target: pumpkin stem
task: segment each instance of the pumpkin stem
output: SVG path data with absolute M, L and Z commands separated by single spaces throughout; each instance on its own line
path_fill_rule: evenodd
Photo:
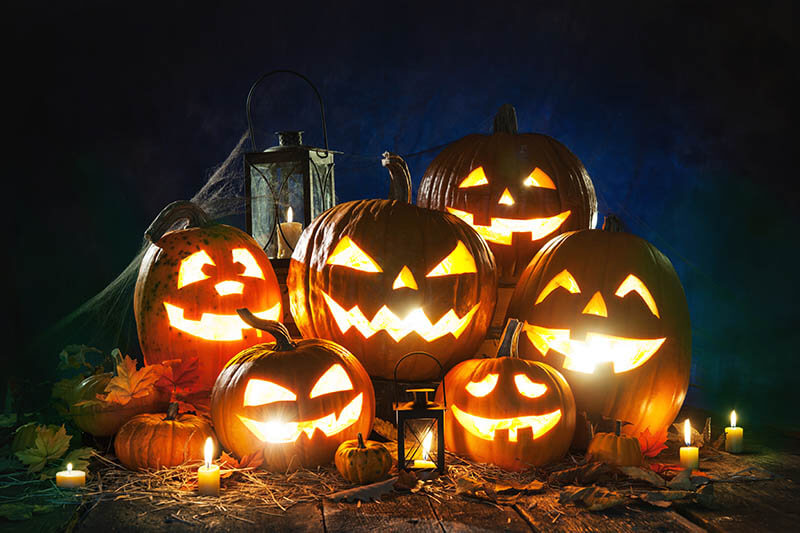
M 179 404 L 173 400 L 168 406 L 167 415 L 164 420 L 168 420 L 169 421 L 174 420 L 177 418 L 179 410 Z
M 289 351 L 296 348 L 296 344 L 291 339 L 289 331 L 282 323 L 271 320 L 262 319 L 252 314 L 248 308 L 239 308 L 236 312 L 244 322 L 252 327 L 259 329 L 268 333 L 274 337 L 276 341 L 275 351 Z
M 518 349 L 519 335 L 523 325 L 516 319 L 511 318 L 507 322 L 501 338 L 496 357 L 518 357 Z
M 518 123 L 515 108 L 510 104 L 503 104 L 495 115 L 492 129 L 492 133 L 501 133 L 518 134 Z
M 625 232 L 626 230 L 625 226 L 621 219 L 617 215 L 613 214 L 608 214 L 605 218 L 603 223 L 602 230 L 606 231 L 615 232 Z
M 198 205 L 188 201 L 175 201 L 166 206 L 156 217 L 147 229 L 144 234 L 145 239 L 153 243 L 158 242 L 164 234 L 174 227 L 177 222 L 181 220 L 188 220 L 187 227 L 200 227 L 208 225 L 211 221 L 207 214 Z
M 401 156 L 388 152 L 384 152 L 381 164 L 389 171 L 390 177 L 390 190 L 389 199 L 411 204 L 412 194 L 412 185 L 410 172 L 406 163 Z
M 362 434 L 360 431 L 357 435 L 358 443 L 358 447 L 359 449 L 363 449 L 366 448 L 363 438 Z
M 615 434 L 616 436 L 620 436 L 621 432 L 621 420 L 616 420 L 615 423 Z

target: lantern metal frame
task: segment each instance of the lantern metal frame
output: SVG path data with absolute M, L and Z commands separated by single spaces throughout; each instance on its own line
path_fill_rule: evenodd
M 395 412 L 398 436 L 397 441 L 397 461 L 398 469 L 407 470 L 432 470 L 428 468 L 414 468 L 408 466 L 414 462 L 406 458 L 405 441 L 405 430 L 407 422 L 411 420 L 433 419 L 437 430 L 436 434 L 437 448 L 435 466 L 440 475 L 445 473 L 444 415 L 447 408 L 444 370 L 440 362 L 431 353 L 420 351 L 407 353 L 396 362 L 394 369 L 394 397 L 393 408 Z M 435 389 L 408 389 L 405 391 L 414 394 L 414 401 L 399 402 L 397 388 L 397 370 L 401 362 L 407 358 L 416 355 L 423 355 L 432 359 L 440 369 L 443 404 L 439 404 L 428 399 L 427 394 Z M 419 447 L 423 439 L 414 433 Z M 411 452 L 416 451 L 416 446 Z

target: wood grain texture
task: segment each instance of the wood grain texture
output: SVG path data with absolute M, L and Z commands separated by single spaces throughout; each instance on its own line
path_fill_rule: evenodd
M 337 503 L 326 500 L 322 501 L 325 530 L 329 533 L 336 532 L 365 533 L 412 530 L 416 533 L 442 533 L 442 529 L 425 496 L 414 494 L 392 494 L 377 502 L 364 503 L 360 506 L 352 503 Z

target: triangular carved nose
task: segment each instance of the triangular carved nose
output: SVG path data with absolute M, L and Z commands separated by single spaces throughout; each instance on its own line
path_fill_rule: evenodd
M 408 288 L 414 290 L 418 290 L 418 286 L 413 275 L 408 267 L 404 266 L 394 281 L 393 285 L 393 289 Z
M 607 317 L 607 308 L 603 298 L 600 292 L 598 290 L 592 297 L 585 307 L 582 312 L 584 314 L 592 314 L 598 316 Z
M 509 205 L 514 205 L 515 201 L 508 188 L 506 188 L 502 194 L 498 202 L 498 204 Z

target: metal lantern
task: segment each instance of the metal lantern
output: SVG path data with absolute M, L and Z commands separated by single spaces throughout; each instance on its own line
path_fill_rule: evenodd
M 270 258 L 286 258 L 290 257 L 302 229 L 308 226 L 319 214 L 335 205 L 334 170 L 334 153 L 342 153 L 329 150 L 323 103 L 319 92 L 310 80 L 301 74 L 288 70 L 275 70 L 262 75 L 251 87 L 247 100 L 247 114 L 252 151 L 244 155 L 246 208 L 246 229 L 265 250 Z M 302 78 L 312 87 L 319 101 L 325 148 L 317 148 L 304 145 L 302 141 L 302 131 L 277 131 L 278 145 L 259 152 L 255 140 L 251 114 L 251 100 L 255 89 L 264 79 L 276 73 L 290 73 Z
M 444 429 L 444 414 L 446 410 L 446 396 L 444 396 L 444 372 L 438 360 L 426 352 L 412 352 L 402 357 L 397 363 L 394 370 L 395 398 L 397 397 L 397 368 L 402 361 L 408 357 L 416 355 L 423 355 L 435 360 L 442 373 L 443 404 L 439 404 L 429 398 L 429 393 L 433 393 L 435 389 L 423 388 L 405 390 L 413 395 L 413 400 L 405 402 L 393 402 L 393 408 L 396 414 L 398 453 L 397 460 L 398 468 L 405 470 L 438 470 L 439 474 L 444 474 L 445 460 Z

